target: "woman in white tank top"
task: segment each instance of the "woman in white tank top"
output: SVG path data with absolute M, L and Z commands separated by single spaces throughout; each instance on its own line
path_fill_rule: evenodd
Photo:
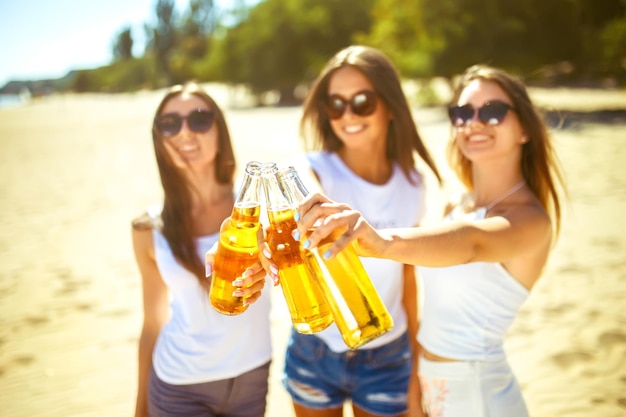
M 164 203 L 133 221 L 132 234 L 135 257 L 142 279 L 144 320 L 139 343 L 138 386 L 135 417 L 171 417 L 184 415 L 233 416 L 263 417 L 266 403 L 268 370 L 271 357 L 269 319 L 269 291 L 259 292 L 264 286 L 265 270 L 259 262 L 252 266 L 241 294 L 252 305 L 245 313 L 235 317 L 223 316 L 211 308 L 208 292 L 210 271 L 205 271 L 204 255 L 217 240 L 222 221 L 230 215 L 234 203 L 233 186 L 235 159 L 224 115 L 213 99 L 195 83 L 170 88 L 156 110 L 152 131 L 153 144 L 164 193 Z
M 559 230 L 561 215 L 558 189 L 564 185 L 547 130 L 520 80 L 499 69 L 481 65 L 470 67 L 461 78 L 449 111 L 453 134 L 448 148 L 451 166 L 470 193 L 463 203 L 451 209 L 441 226 L 378 230 L 359 212 L 338 204 L 321 194 L 310 195 L 300 206 L 299 230 L 302 235 L 317 219 L 326 218 L 308 238 L 311 248 L 338 227 L 347 229 L 324 256 L 331 257 L 355 238 L 361 256 L 390 259 L 419 266 L 423 303 L 419 339 L 423 354 L 420 360 L 420 376 L 425 405 L 432 416 L 528 416 L 524 400 L 506 359 L 502 344 L 503 338 L 517 311 L 540 276 Z

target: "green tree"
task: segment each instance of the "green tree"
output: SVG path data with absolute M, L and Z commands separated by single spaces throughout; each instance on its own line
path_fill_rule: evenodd
M 207 53 L 208 40 L 215 30 L 218 24 L 218 14 L 213 0 L 191 0 L 188 11 L 182 21 L 180 30 L 182 41 L 181 48 L 184 54 L 194 59 L 202 58 Z
M 127 26 L 120 31 L 116 38 L 113 49 L 113 53 L 114 61 L 122 61 L 129 60 L 133 58 L 132 47 L 133 49 L 133 42 L 131 30 L 131 26 Z
M 145 29 L 148 40 L 148 51 L 154 55 L 159 70 L 162 74 L 167 85 L 171 84 L 177 81 L 174 76 L 170 67 L 170 58 L 176 47 L 178 38 L 176 22 L 175 7 L 175 0 L 157 0 L 156 7 L 156 13 L 157 21 L 155 27 L 145 24 Z
M 423 0 L 377 0 L 372 8 L 373 23 L 370 32 L 357 35 L 358 42 L 371 45 L 385 52 L 398 68 L 403 75 L 409 77 L 430 76 L 433 72 L 432 68 L 431 51 L 436 47 L 425 26 L 425 19 L 423 13 Z
M 219 24 L 218 12 L 215 4 L 213 0 L 191 0 L 189 8 L 183 17 L 179 29 L 179 41 L 171 59 L 171 69 L 176 79 L 180 80 L 199 79 L 203 79 L 201 63 L 209 51 L 210 40 Z
M 599 70 L 602 75 L 607 75 L 616 76 L 622 81 L 626 81 L 626 15 L 620 19 L 613 20 L 601 30 L 599 38 L 601 47 L 600 54 Z
M 90 71 L 85 70 L 81 70 L 76 73 L 71 86 L 71 90 L 80 93 L 84 92 L 93 91 L 94 86 L 90 76 Z
M 530 71 L 548 63 L 559 62 L 572 56 L 579 40 L 574 17 L 576 15 L 575 0 L 520 0 L 513 2 L 502 0 L 423 0 L 424 14 L 424 27 L 436 46 L 432 51 L 433 69 L 434 73 L 450 77 L 460 72 L 468 66 L 477 63 L 485 63 L 499 66 L 515 71 Z
M 591 80 L 603 77 L 613 77 L 622 80 L 626 80 L 626 0 L 605 0 L 601 1 L 581 0 L 581 9 L 579 18 L 580 24 L 580 30 L 583 34 L 579 51 L 578 59 L 574 62 L 578 72 L 574 75 L 586 80 Z
M 277 90 L 280 94 L 280 104 L 286 104 L 299 102 L 294 93 L 295 87 L 304 81 L 310 80 L 316 76 L 324 62 L 340 49 L 353 43 L 355 33 L 368 32 L 370 25 L 372 0 L 293 0 L 288 2 L 281 0 L 267 0 L 258 4 L 250 10 L 247 18 L 227 30 L 225 37 L 220 43 L 219 58 L 219 73 L 222 80 L 231 83 L 243 83 L 249 85 L 253 93 L 258 94 L 271 90 Z
M 605 48 L 604 60 L 609 59 L 615 68 L 616 58 L 605 58 L 615 55 L 620 46 L 621 32 L 619 19 L 623 17 L 626 0 L 518 0 L 514 1 L 504 0 L 377 0 L 373 10 L 374 20 L 372 30 L 363 40 L 386 51 L 398 66 L 401 72 L 409 76 L 431 76 L 438 75 L 450 77 L 461 72 L 467 66 L 477 63 L 485 63 L 500 66 L 519 73 L 542 76 L 557 68 L 573 68 L 576 74 L 590 73 L 603 60 L 596 56 Z M 608 41 L 612 46 L 603 48 Z

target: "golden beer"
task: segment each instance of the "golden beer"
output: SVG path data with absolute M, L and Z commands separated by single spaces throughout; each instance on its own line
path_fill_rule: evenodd
M 313 252 L 315 257 L 320 265 L 325 279 L 321 280 L 328 299 L 338 328 L 346 345 L 351 349 L 355 349 L 390 331 L 394 325 L 392 318 L 365 270 L 352 244 L 341 251 L 332 259 L 325 259 L 319 256 L 319 252 L 324 253 L 335 239 L 324 239 Z
M 235 297 L 231 295 L 237 288 L 232 285 L 232 281 L 241 276 L 246 269 L 258 261 L 258 255 L 257 232 L 260 226 L 260 205 L 238 206 L 236 205 L 233 210 L 230 221 L 225 223 L 225 228 L 221 231 L 214 263 L 210 292 L 210 301 L 214 309 L 225 315 L 236 315 L 244 312 L 249 307 L 243 304 L 243 297 Z
M 318 332 L 328 327 L 333 321 L 333 316 L 317 276 L 311 274 L 311 268 L 306 262 L 315 261 L 310 254 L 307 259 L 303 258 L 299 242 L 293 239 L 292 232 L 296 227 L 292 208 L 287 208 L 282 210 L 268 211 L 270 225 L 267 235 L 267 241 L 272 251 L 272 258 L 278 267 L 281 286 L 291 317 L 294 328 L 300 333 L 309 334 Z
M 319 253 L 325 253 L 329 246 L 339 237 L 335 234 L 328 237 L 312 250 L 302 250 L 312 272 L 312 276 L 317 278 L 321 285 L 334 317 L 335 321 L 345 343 L 351 349 L 355 349 L 390 331 L 394 325 L 392 318 L 371 281 L 352 244 L 341 251 L 332 260 L 324 259 Z M 282 183 L 296 201 L 300 201 L 308 192 L 294 167 L 289 167 L 281 172 Z

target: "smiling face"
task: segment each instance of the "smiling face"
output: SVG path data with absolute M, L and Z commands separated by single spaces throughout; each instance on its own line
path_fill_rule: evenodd
M 476 115 L 463 126 L 456 128 L 455 142 L 465 157 L 474 163 L 483 161 L 503 159 L 511 162 L 520 161 L 522 146 L 527 140 L 526 136 L 514 109 L 510 109 L 500 123 L 496 125 L 482 122 Z M 478 79 L 474 79 L 464 88 L 459 97 L 457 104 L 461 106 L 469 104 L 476 109 L 482 107 L 488 102 L 499 101 L 512 105 L 512 101 L 497 83 Z
M 342 142 L 346 151 L 354 149 L 368 150 L 385 154 L 385 147 L 390 117 L 386 106 L 380 97 L 376 97 L 377 103 L 376 108 L 372 114 L 365 116 L 355 114 L 349 104 L 340 118 L 330 119 L 330 124 L 335 134 Z M 351 66 L 344 66 L 333 73 L 329 81 L 327 95 L 335 95 L 348 102 L 358 93 L 366 91 L 375 92 L 373 85 L 363 73 Z
M 193 131 L 189 128 L 188 121 L 184 120 L 179 132 L 171 136 L 162 138 L 165 148 L 174 164 L 181 169 L 187 169 L 190 167 L 201 167 L 215 163 L 216 156 L 218 152 L 218 130 L 215 122 L 207 132 L 197 132 Z M 171 98 L 163 107 L 159 115 L 170 114 L 176 114 L 183 117 L 187 117 L 191 113 L 198 110 L 212 110 L 202 99 L 192 94 L 186 93 L 181 93 Z

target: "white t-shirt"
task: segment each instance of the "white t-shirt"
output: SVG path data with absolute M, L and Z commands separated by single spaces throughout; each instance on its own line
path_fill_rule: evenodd
M 331 199 L 348 204 L 362 213 L 366 220 L 376 228 L 409 227 L 419 224 L 425 212 L 425 191 L 422 177 L 419 172 L 413 171 L 413 185 L 406 177 L 398 165 L 394 165 L 392 176 L 386 184 L 378 185 L 366 181 L 351 171 L 335 153 L 323 152 L 314 152 L 306 155 L 309 164 L 318 177 L 324 193 Z M 360 349 L 372 349 L 388 343 L 401 336 L 407 329 L 406 313 L 402 304 L 403 288 L 403 264 L 391 260 L 371 258 L 360 258 L 368 274 L 394 321 L 394 328 L 389 332 L 365 345 Z M 323 340 L 334 352 L 342 352 L 348 350 L 335 323 L 315 335 Z

